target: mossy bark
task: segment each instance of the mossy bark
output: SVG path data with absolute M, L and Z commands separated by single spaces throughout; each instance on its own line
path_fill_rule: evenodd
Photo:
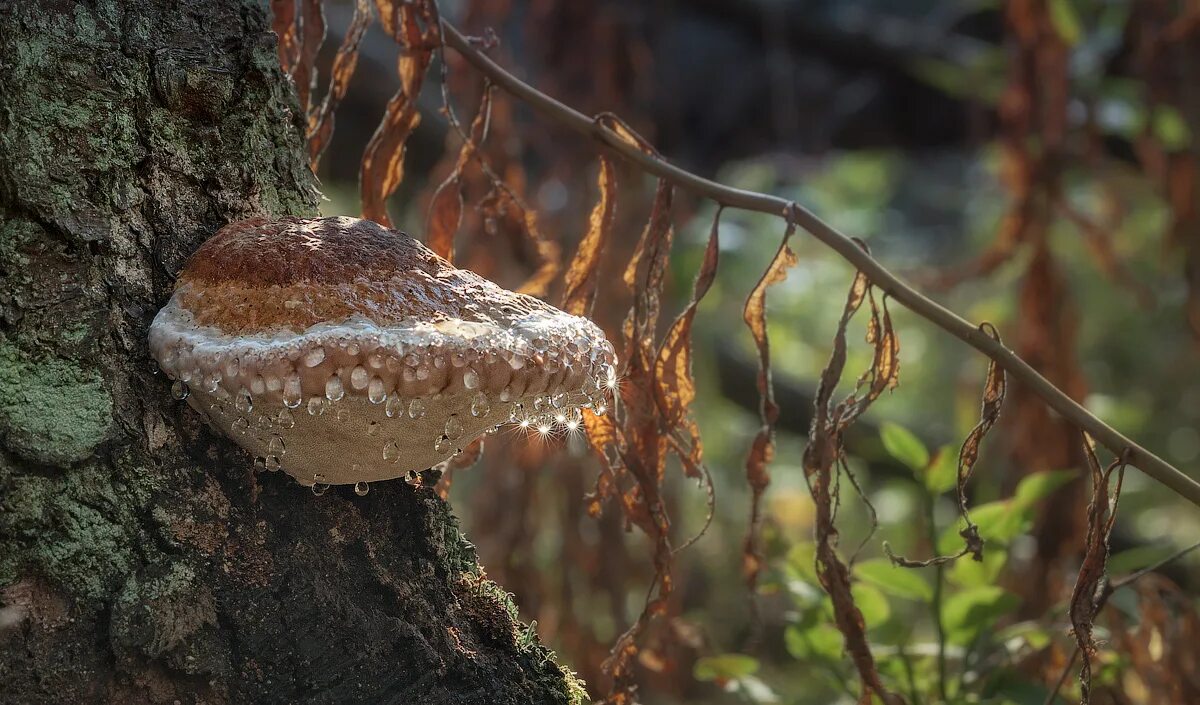
M 505 593 L 485 579 L 447 506 L 430 492 L 398 482 L 380 483 L 364 498 L 339 489 L 317 498 L 281 474 L 254 475 L 248 458 L 169 394 L 169 381 L 154 373 L 146 348 L 146 328 L 169 294 L 174 274 L 198 244 L 226 222 L 252 215 L 315 214 L 318 194 L 306 164 L 294 94 L 278 65 L 265 7 L 251 0 L 0 1 L 0 703 L 246 703 L 570 703 L 584 697 L 577 681 L 518 622 Z

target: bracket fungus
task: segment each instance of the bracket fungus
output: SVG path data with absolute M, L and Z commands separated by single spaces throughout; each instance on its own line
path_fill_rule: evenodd
M 173 296 L 150 325 L 149 348 L 176 392 L 270 470 L 282 469 L 305 485 L 352 484 L 364 492 L 368 482 L 396 478 L 429 468 L 453 456 L 476 437 L 508 421 L 543 429 L 560 422 L 576 429 L 582 408 L 593 407 L 601 414 L 614 379 L 615 350 L 596 325 L 529 296 L 508 291 L 467 270 L 458 269 L 409 236 L 369 221 L 345 217 L 248 219 L 225 226 L 195 252 L 178 277 Z

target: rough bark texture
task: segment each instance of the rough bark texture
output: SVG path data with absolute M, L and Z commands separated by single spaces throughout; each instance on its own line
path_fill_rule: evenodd
M 292 89 L 279 71 L 264 8 L 252 0 L 0 1 L 0 647 L 0 703 L 173 702 L 569 703 L 582 700 L 581 687 L 518 622 L 506 593 L 482 577 L 473 553 L 443 501 L 399 482 L 381 483 L 362 499 L 343 489 L 316 498 L 281 474 L 253 475 L 248 458 L 170 395 L 168 381 L 153 373 L 146 350 L 146 330 L 186 256 L 223 223 L 249 215 L 312 214 L 318 196 L 305 160 Z

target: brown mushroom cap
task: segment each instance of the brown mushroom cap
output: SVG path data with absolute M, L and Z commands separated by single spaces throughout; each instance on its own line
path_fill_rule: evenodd
M 510 292 L 467 270 L 458 269 L 409 236 L 363 219 L 326 218 L 249 219 L 226 226 L 198 249 L 178 277 L 174 294 L 150 326 L 150 351 L 168 376 L 190 386 L 189 402 L 270 469 L 281 468 L 303 483 L 343 484 L 395 478 L 445 461 L 483 432 L 511 419 L 541 426 L 578 415 L 579 407 L 602 406 L 613 377 L 614 351 L 597 325 L 528 296 Z

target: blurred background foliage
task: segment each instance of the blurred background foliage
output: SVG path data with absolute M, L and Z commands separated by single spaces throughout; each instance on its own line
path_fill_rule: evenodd
M 668 159 L 722 183 L 796 199 L 842 230 L 865 240 L 879 259 L 970 320 L 993 322 L 1007 342 L 1101 417 L 1195 476 L 1200 463 L 1200 306 L 1200 176 L 1200 6 L 1180 0 L 1018 0 L 1010 3 L 933 0 L 653 0 L 443 0 L 441 11 L 470 33 L 496 32 L 495 59 L 538 87 L 589 114 L 612 110 L 657 144 Z M 854 554 L 855 593 L 885 682 L 912 702 L 1047 703 L 1074 649 L 1065 609 L 1082 553 L 1087 481 L 1074 435 L 1015 391 L 983 453 L 972 488 L 973 516 L 988 543 L 984 560 L 911 571 L 890 566 L 881 544 L 913 558 L 958 550 L 953 464 L 959 443 L 977 419 L 986 360 L 901 308 L 892 309 L 901 344 L 901 386 L 875 405 L 846 441 L 851 463 L 878 515 L 877 531 L 863 503 L 844 491 L 839 521 L 843 557 Z M 778 218 L 727 210 L 720 220 L 721 267 L 694 326 L 697 419 L 715 489 L 715 511 L 705 537 L 678 555 L 671 609 L 642 638 L 637 677 L 643 703 L 857 702 L 859 687 L 813 570 L 812 504 L 800 464 L 815 391 L 853 270 L 802 232 L 792 241 L 800 261 L 769 295 L 769 328 L 781 419 L 763 530 L 768 570 L 751 597 L 741 571 L 750 497 L 742 465 L 758 424 L 754 350 L 741 307 L 780 242 Z M 598 469 L 580 438 L 532 441 L 511 432 L 491 441 L 478 465 L 456 472 L 449 496 L 491 577 L 513 592 L 524 616 L 601 697 L 607 649 L 641 610 L 653 569 L 650 544 L 612 508 L 593 519 L 583 505 Z M 1192 553 L 1116 593 L 1099 619 L 1093 703 L 1200 703 L 1200 642 L 1196 614 L 1200 556 Z M 486 151 L 494 167 L 538 212 L 540 227 L 570 258 L 595 198 L 595 147 L 498 94 Z M 395 46 L 373 26 L 320 169 L 327 214 L 357 214 L 358 160 L 395 85 Z M 1121 499 L 1109 572 L 1116 578 L 1153 564 L 1200 538 L 1200 512 L 1136 472 L 1129 472 Z M 436 65 L 422 93 L 423 122 L 409 141 L 405 180 L 389 205 L 397 225 L 420 235 L 432 191 L 450 170 L 459 144 L 441 114 Z M 457 261 L 512 287 L 534 266 L 526 243 L 470 206 L 487 192 L 480 174 L 468 175 L 466 216 L 456 241 Z M 648 212 L 654 181 L 621 165 L 617 227 L 595 316 L 613 337 L 630 302 L 616 282 Z M 680 193 L 663 321 L 670 321 L 689 298 L 716 206 Z M 677 544 L 702 528 L 708 512 L 704 494 L 672 467 L 665 484 Z M 480 78 L 450 53 L 449 86 L 461 120 L 469 120 L 481 90 Z M 331 32 L 319 65 L 327 66 L 353 7 L 333 1 L 325 6 Z M 849 370 L 868 367 L 871 350 L 854 324 Z M 1059 695 L 1064 702 L 1080 697 L 1073 670 Z

